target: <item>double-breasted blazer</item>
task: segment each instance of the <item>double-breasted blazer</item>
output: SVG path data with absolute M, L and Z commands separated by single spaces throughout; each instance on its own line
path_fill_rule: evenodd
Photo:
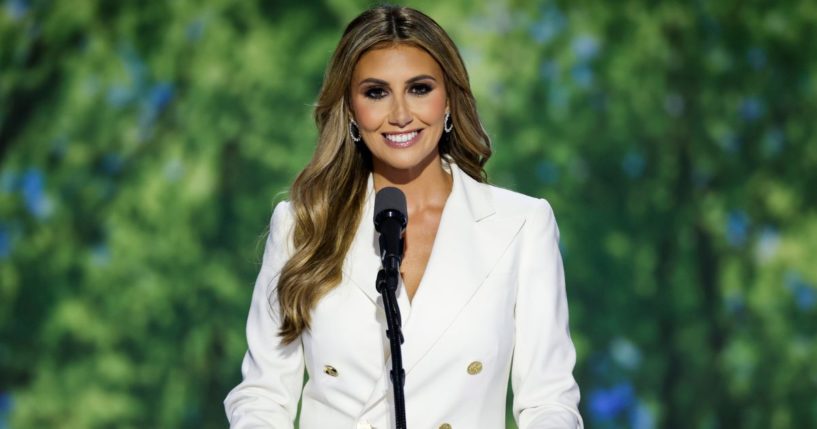
M 513 412 L 520 428 L 583 428 L 578 410 L 579 390 L 572 374 L 576 353 L 568 331 L 568 312 L 562 263 L 558 245 L 558 229 L 550 205 L 544 201 L 475 181 L 453 164 L 445 164 L 453 177 L 453 187 L 444 208 L 427 267 L 413 300 L 409 301 L 401 283 L 397 295 L 403 322 L 406 411 L 408 428 L 496 429 L 505 427 L 506 391 L 510 374 L 514 393 Z M 243 381 L 230 392 L 224 403 L 232 428 L 292 428 L 299 399 L 303 398 L 299 428 L 387 429 L 394 427 L 392 391 L 389 376 L 391 363 L 381 298 L 374 286 L 380 265 L 377 237 L 373 224 L 374 191 L 371 179 L 362 219 L 344 262 L 341 283 L 318 302 L 312 313 L 311 328 L 303 332 L 299 340 L 284 346 L 278 338 L 280 314 L 275 291 L 279 272 L 291 253 L 292 216 L 288 202 L 278 203 L 273 213 L 260 272 L 255 284 L 247 325 L 248 350 L 242 365 Z M 303 386 L 305 368 L 310 379 Z

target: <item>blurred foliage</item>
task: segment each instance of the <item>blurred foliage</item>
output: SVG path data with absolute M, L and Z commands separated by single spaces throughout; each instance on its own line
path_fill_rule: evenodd
M 482 117 L 497 149 L 488 169 L 494 183 L 551 200 L 559 219 L 569 286 L 572 334 L 580 355 L 576 375 L 583 391 L 582 412 L 589 428 L 788 428 L 817 426 L 817 198 L 817 52 L 808 47 L 817 39 L 817 3 L 806 0 L 767 2 L 666 1 L 582 2 L 553 1 L 441 2 L 427 0 L 410 3 L 437 19 L 458 43 L 469 68 Z M 311 109 L 328 59 L 345 23 L 369 4 L 363 1 L 333 0 L 307 2 L 192 0 L 157 2 L 81 0 L 71 2 L 3 0 L 0 15 L 0 428 L 225 427 L 221 400 L 240 379 L 239 365 L 246 346 L 243 327 L 270 210 L 311 155 L 315 137 Z

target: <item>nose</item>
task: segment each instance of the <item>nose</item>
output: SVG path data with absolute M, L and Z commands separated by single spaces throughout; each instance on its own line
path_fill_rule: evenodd
M 408 108 L 406 97 L 402 96 L 393 97 L 394 99 L 391 111 L 389 117 L 389 124 L 402 128 L 411 123 L 413 119 L 409 107 Z

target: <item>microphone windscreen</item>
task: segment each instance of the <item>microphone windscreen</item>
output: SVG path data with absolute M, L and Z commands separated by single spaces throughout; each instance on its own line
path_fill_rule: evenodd
M 400 189 L 393 187 L 386 187 L 378 191 L 375 198 L 375 206 L 374 215 L 376 218 L 378 214 L 385 210 L 395 210 L 406 216 L 407 214 L 407 204 L 405 195 Z

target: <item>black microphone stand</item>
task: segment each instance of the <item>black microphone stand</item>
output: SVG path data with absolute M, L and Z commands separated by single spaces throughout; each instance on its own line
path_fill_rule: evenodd
M 377 276 L 376 289 L 382 296 L 387 324 L 386 334 L 389 339 L 392 362 L 392 367 L 390 375 L 393 386 L 395 406 L 396 424 L 396 429 L 407 429 L 404 392 L 405 374 L 402 363 L 401 345 L 404 340 L 401 329 L 401 316 L 396 297 L 396 292 L 399 282 L 399 270 L 393 267 L 388 270 L 380 269 Z
M 382 297 L 387 326 L 386 334 L 389 339 L 392 362 L 392 368 L 390 374 L 394 393 L 396 429 L 407 429 L 404 391 L 405 379 L 405 372 L 402 365 L 401 345 L 403 341 L 403 335 L 401 331 L 401 319 L 399 306 L 396 297 L 400 275 L 399 270 L 403 254 L 404 246 L 403 236 L 408 219 L 406 214 L 407 209 L 405 196 L 402 191 L 394 187 L 385 187 L 376 193 L 375 202 L 375 214 L 374 219 L 375 229 L 379 232 L 380 256 L 382 267 L 377 276 L 376 283 L 376 288 Z

